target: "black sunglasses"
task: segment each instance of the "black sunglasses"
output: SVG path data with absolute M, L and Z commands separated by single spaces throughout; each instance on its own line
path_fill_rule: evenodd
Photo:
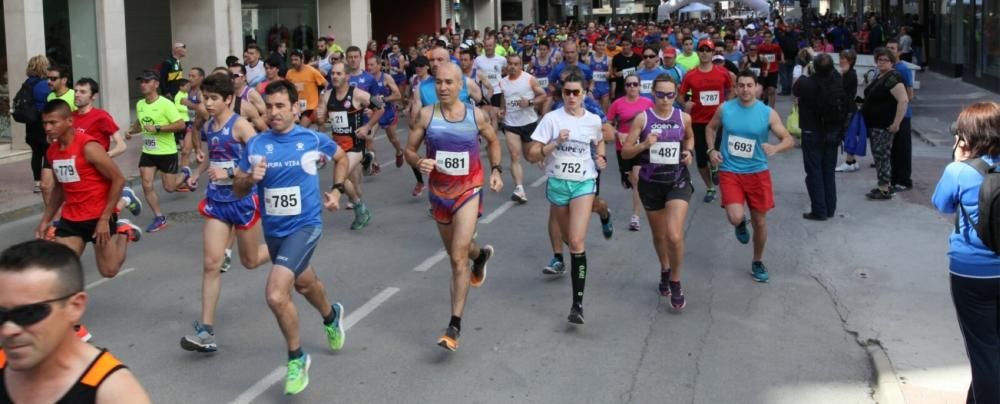
M 4 309 L 0 308 L 0 326 L 9 321 L 21 327 L 25 327 L 33 325 L 40 322 L 46 318 L 51 314 L 52 310 L 51 304 L 63 300 L 67 299 L 81 292 L 82 291 L 76 291 L 65 296 L 36 303 L 18 306 L 8 309 Z
M 651 55 L 645 55 L 643 56 L 647 59 L 654 59 L 658 57 L 657 55 L 653 54 Z
M 640 83 L 636 82 L 626 82 L 625 85 L 625 87 L 639 87 L 640 85 Z
M 576 89 L 564 89 L 562 92 L 564 96 L 571 96 L 578 97 L 582 94 L 582 90 Z

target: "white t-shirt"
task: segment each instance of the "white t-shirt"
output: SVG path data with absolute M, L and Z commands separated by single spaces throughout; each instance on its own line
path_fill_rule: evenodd
M 535 94 L 530 84 L 530 80 L 534 77 L 526 72 L 522 72 L 516 80 L 510 80 L 510 75 L 502 79 L 500 86 L 503 91 L 505 106 L 504 125 L 515 127 L 525 126 L 538 121 L 538 116 L 534 107 L 520 108 L 519 100 L 531 100 L 535 98 Z
M 479 55 L 474 61 L 474 67 L 480 72 L 486 75 L 487 79 L 493 87 L 494 94 L 498 94 L 501 92 L 500 85 L 500 80 L 503 76 L 503 69 L 506 64 L 506 59 L 502 57 L 495 55 L 491 58 L 484 55 Z
M 575 117 L 568 114 L 564 107 L 552 111 L 543 116 L 531 138 L 543 144 L 551 143 L 559 137 L 559 132 L 563 129 L 569 129 L 569 140 L 556 148 L 551 154 L 546 157 L 546 172 L 549 177 L 567 180 L 578 181 L 593 179 L 597 177 L 597 168 L 595 164 L 593 151 L 596 143 L 602 139 L 601 120 L 596 114 L 585 111 L 582 117 Z

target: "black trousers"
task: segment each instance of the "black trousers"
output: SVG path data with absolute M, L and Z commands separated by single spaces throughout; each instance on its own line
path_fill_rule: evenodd
M 911 176 L 912 172 L 912 141 L 911 118 L 904 118 L 901 122 L 899 132 L 896 133 L 893 139 L 891 155 L 891 181 L 893 185 L 901 185 L 907 187 L 913 187 Z
M 967 404 L 1000 404 L 1000 279 L 982 279 L 962 277 L 952 274 L 950 278 L 952 296 L 959 324 L 964 340 L 971 367 L 972 381 L 967 398 Z
M 803 155 L 803 160 L 806 176 L 805 181 L 811 204 L 811 210 L 812 214 L 821 218 L 825 218 L 834 216 L 836 209 L 837 198 L 835 176 L 835 169 L 837 161 L 839 144 L 828 140 L 835 140 L 839 137 L 835 133 L 825 134 L 815 131 L 803 130 L 801 142 Z
M 43 164 L 44 156 L 49 144 L 46 139 L 42 125 L 40 122 L 37 123 L 26 124 L 26 142 L 29 146 L 31 150 L 31 156 L 30 165 L 34 181 L 40 181 Z

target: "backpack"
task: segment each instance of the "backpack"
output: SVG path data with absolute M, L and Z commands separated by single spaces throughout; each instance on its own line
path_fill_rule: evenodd
M 14 97 L 12 104 L 12 116 L 15 121 L 20 123 L 27 124 L 36 123 L 40 121 L 40 113 L 36 108 L 33 87 L 39 80 L 34 78 L 28 78 L 22 85 Z
M 838 131 L 841 137 L 848 123 L 848 104 L 847 95 L 838 76 L 835 76 L 825 80 L 820 80 L 819 83 L 821 102 L 821 107 L 819 115 L 820 127 L 823 132 L 829 132 Z
M 983 181 L 980 187 L 978 204 L 979 210 L 979 223 L 974 223 L 965 210 L 963 205 L 959 202 L 960 213 L 974 228 L 985 246 L 995 253 L 1000 255 L 1000 163 L 992 165 L 979 158 L 975 158 L 962 162 L 972 167 L 983 176 Z M 956 216 L 956 233 L 958 233 L 958 220 Z

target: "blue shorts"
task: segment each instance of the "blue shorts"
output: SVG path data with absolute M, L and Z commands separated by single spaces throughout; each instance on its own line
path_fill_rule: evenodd
M 552 204 L 558 207 L 568 206 L 571 200 L 584 196 L 597 193 L 596 179 L 590 179 L 582 181 L 574 181 L 555 178 L 547 178 L 546 191 L 546 197 Z
M 595 83 L 593 94 L 593 97 L 596 99 L 609 95 L 610 91 L 610 86 L 606 81 L 602 83 Z
M 398 123 L 398 115 L 395 106 L 387 105 L 384 110 L 384 112 L 379 121 L 379 126 L 384 128 Z
M 322 234 L 322 227 L 304 227 L 284 237 L 277 237 L 265 236 L 265 240 L 273 265 L 280 265 L 290 269 L 296 278 L 309 267 L 311 257 Z
M 227 202 L 219 202 L 206 198 L 201 201 L 198 207 L 199 212 L 206 218 L 216 219 L 230 225 L 234 225 L 239 230 L 245 230 L 254 226 L 260 220 L 259 199 L 256 193 L 239 200 Z

